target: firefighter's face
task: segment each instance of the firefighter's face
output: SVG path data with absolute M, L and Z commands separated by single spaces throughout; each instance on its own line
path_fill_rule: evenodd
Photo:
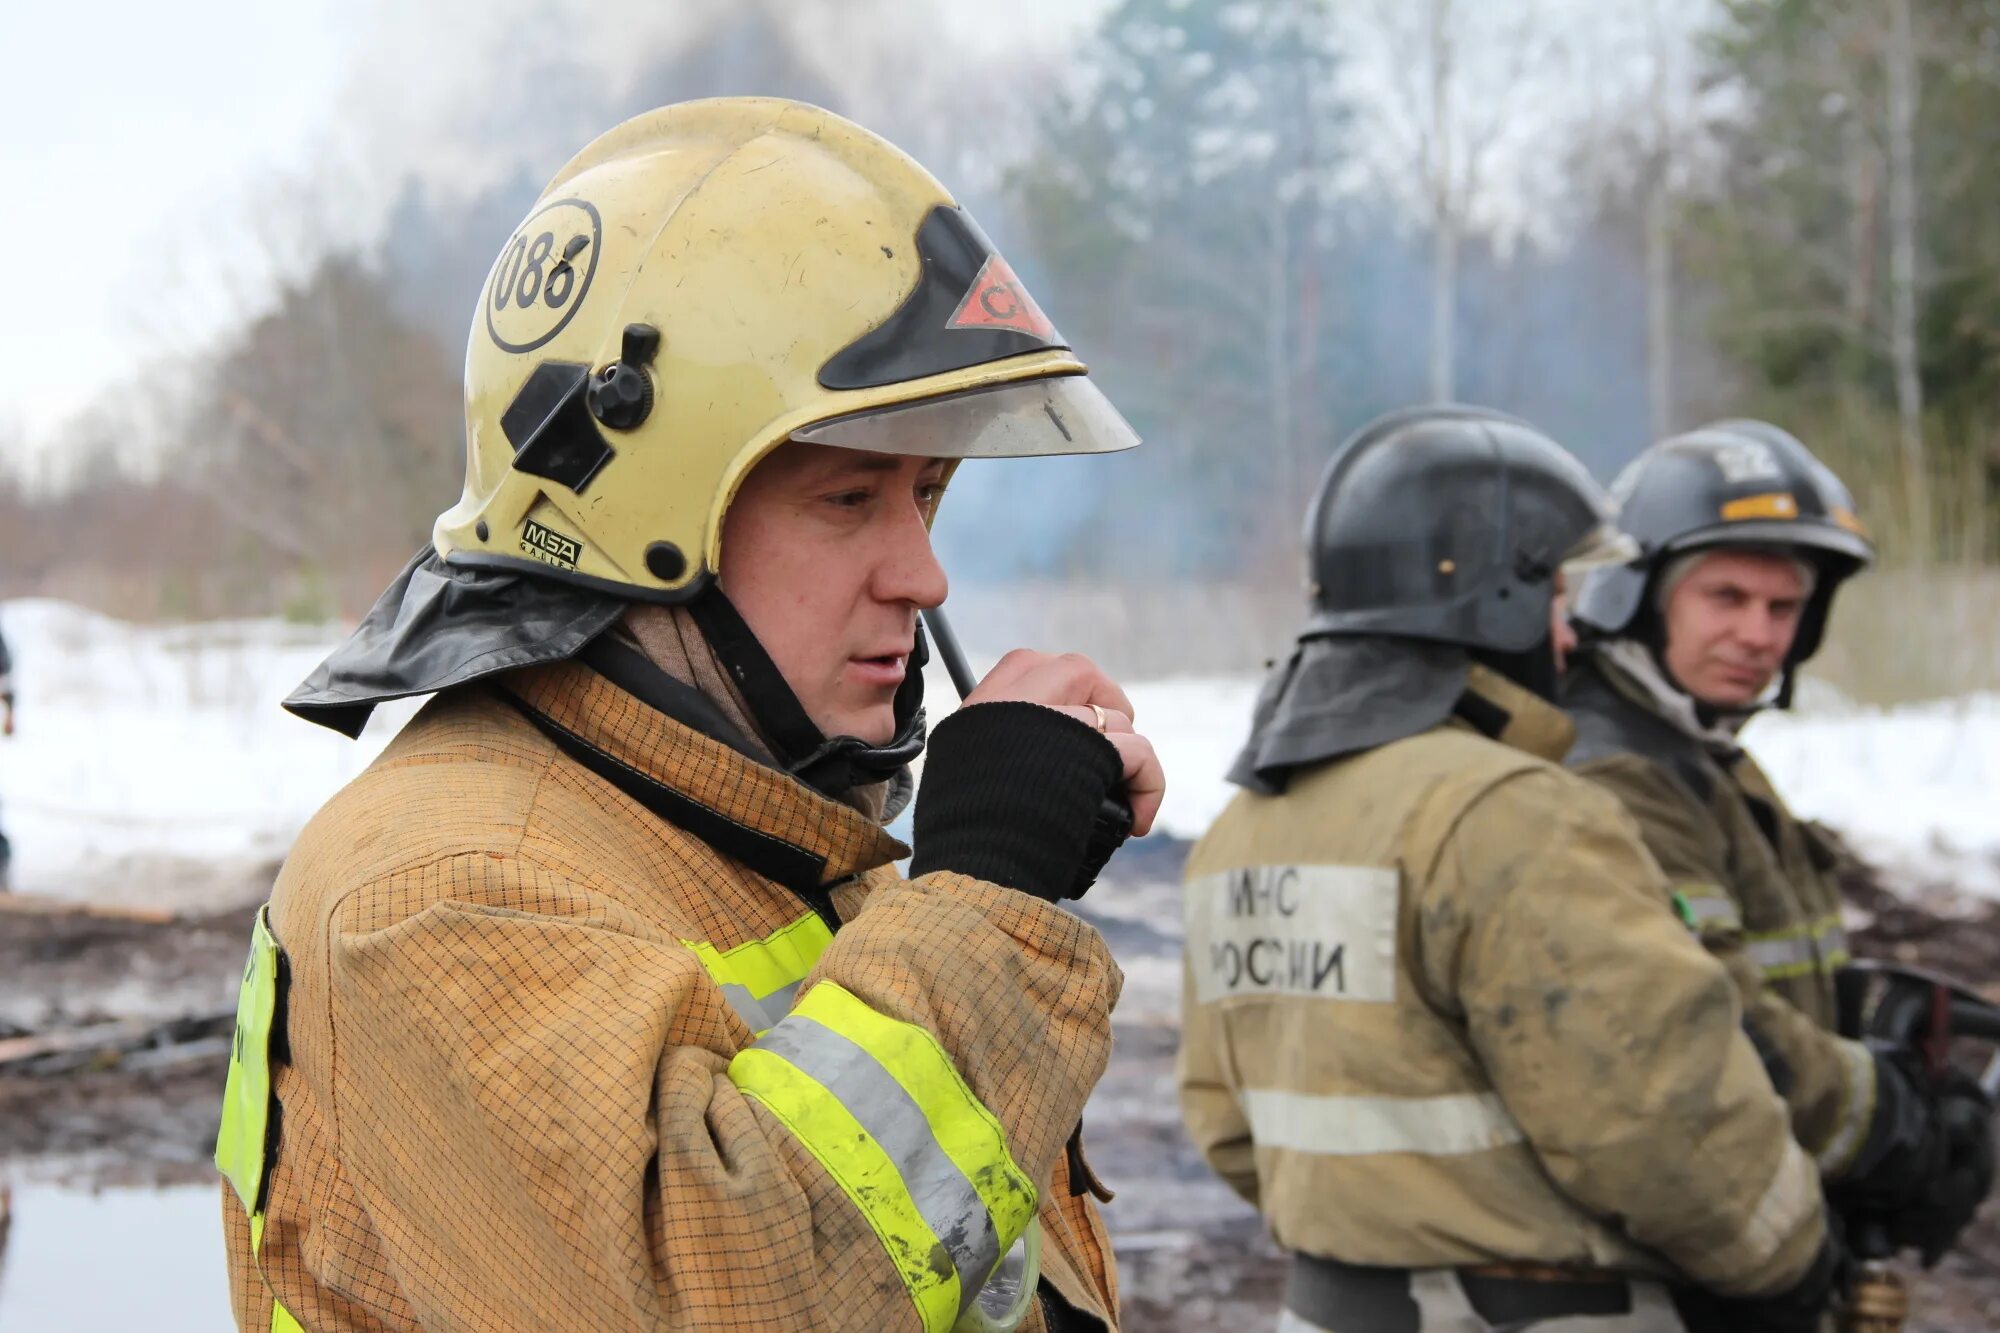
M 928 522 L 946 476 L 947 464 L 940 460 L 868 452 L 792 441 L 780 446 L 750 473 L 727 511 L 721 542 L 720 585 L 790 685 L 808 715 L 828 737 L 846 735 L 879 745 L 892 738 L 895 728 L 893 701 L 907 669 L 920 610 L 943 603 L 948 581 L 932 550 Z
M 1797 632 L 1810 589 L 1798 565 L 1790 559 L 1765 553 L 1723 550 L 1706 555 L 1673 589 L 1666 602 L 1666 665 L 1674 681 L 1697 699 L 1722 709 L 1746 708 L 1762 697 L 1783 666 Z

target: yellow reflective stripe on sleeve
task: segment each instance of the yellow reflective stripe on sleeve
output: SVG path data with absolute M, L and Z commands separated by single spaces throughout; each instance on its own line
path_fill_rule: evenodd
M 745 986 L 759 1000 L 804 978 L 833 939 L 830 930 L 817 913 L 809 913 L 761 940 L 753 940 L 721 952 L 708 942 L 682 941 L 699 955 L 713 977 Z
M 1845 933 L 1838 915 L 1830 915 L 1812 922 L 1774 931 L 1752 933 L 1746 936 L 1746 950 L 1768 979 L 1779 980 L 1832 970 L 1850 961 Z
M 1002 1256 L 1033 1222 L 1038 1193 L 1011 1156 L 1003 1127 L 965 1083 L 935 1037 L 923 1028 L 881 1015 L 838 984 L 822 981 L 785 1018 L 732 1060 L 728 1074 L 739 1090 L 768 1107 L 840 1183 L 889 1251 L 927 1327 L 943 1329 L 958 1318 L 995 1271 Z
M 271 1095 L 269 1051 L 277 999 L 279 946 L 268 927 L 268 906 L 260 908 L 253 924 L 252 941 L 239 992 L 237 1013 L 227 1072 L 221 1122 L 214 1157 L 215 1166 L 230 1182 L 245 1210 L 254 1217 L 262 1211 Z
M 1037 1189 L 1011 1157 L 1002 1125 L 974 1095 L 934 1036 L 927 1029 L 884 1016 L 835 983 L 821 982 L 794 1009 L 795 1014 L 818 1022 L 864 1049 L 898 1082 L 920 1109 L 940 1147 L 973 1186 L 991 1216 L 1004 1252 L 1023 1231 L 1035 1212 Z
M 730 1079 L 745 1094 L 766 1107 L 825 1168 L 866 1219 L 896 1267 L 928 1333 L 945 1333 L 959 1316 L 962 1293 L 960 1277 L 946 1247 L 922 1217 L 890 1155 L 833 1094 L 778 1053 L 753 1046 L 735 1055 L 728 1068 Z
M 239 992 L 237 1014 L 225 1084 L 223 1110 L 214 1158 L 217 1168 L 230 1183 L 246 1211 L 253 1258 L 260 1259 L 264 1235 L 270 1120 L 273 1097 L 269 1053 L 278 1009 L 281 949 L 269 926 L 267 904 L 260 908 L 253 922 L 252 941 Z M 301 1324 L 272 1293 L 271 1333 L 306 1333 Z
M 767 937 L 720 950 L 707 941 L 682 940 L 683 945 L 695 953 L 732 1007 L 754 1032 L 765 1031 L 788 1011 L 797 988 L 833 939 L 831 931 L 817 913 L 809 913 Z

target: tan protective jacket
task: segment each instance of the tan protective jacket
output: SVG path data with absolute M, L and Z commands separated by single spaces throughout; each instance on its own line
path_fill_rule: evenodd
M 1516 1262 L 1682 1277 L 1727 1295 L 1775 1293 L 1800 1279 L 1824 1238 L 1817 1174 L 1789 1134 L 1783 1110 L 1740 1024 L 1731 980 L 1673 916 L 1664 882 L 1617 803 L 1556 766 L 1570 732 L 1557 710 L 1477 666 L 1468 685 L 1511 718 L 1498 744 L 1459 722 L 1299 772 L 1282 796 L 1239 795 L 1193 852 L 1186 873 L 1187 948 L 1179 1086 L 1190 1133 L 1217 1172 L 1262 1212 L 1281 1246 L 1353 1264 L 1422 1268 Z
M 1835 851 L 1818 831 L 1793 817 L 1755 762 L 1738 747 L 1704 744 L 1664 716 L 1642 684 L 1599 654 L 1591 654 L 1574 674 L 1563 697 L 1580 733 L 1568 762 L 1579 773 L 1614 793 L 1638 822 L 1649 849 L 1665 871 L 1690 926 L 1738 979 L 1747 1020 L 1793 1113 L 1794 1132 L 1828 1178 L 1839 1178 L 1863 1144 L 1875 1097 L 1874 1062 L 1861 1044 L 1835 1035 L 1834 973 L 1850 959 L 1841 920 Z
M 1030 895 L 944 872 L 904 881 L 890 863 L 904 848 L 865 816 L 664 717 L 580 666 L 561 663 L 442 695 L 306 827 L 281 873 L 267 912 L 282 957 L 276 985 L 246 984 L 221 1153 L 248 1181 L 252 1221 L 234 1183 L 223 1188 L 235 1316 L 245 1330 L 295 1327 L 330 1329 L 947 1329 L 994 1258 L 1037 1217 L 1045 1278 L 1077 1309 L 1111 1325 L 1117 1300 L 1109 1241 L 1090 1198 L 1071 1182 L 1066 1145 L 1109 1055 L 1109 1015 L 1123 979 L 1095 930 Z M 760 860 L 844 886 L 806 898 L 677 827 L 707 818 L 761 845 Z M 672 823 L 562 751 L 517 703 L 651 783 Z M 230 1118 L 255 1124 L 260 1010 L 272 1010 L 273 1130 L 232 1136 Z M 274 1149 L 262 1187 L 254 1139 Z M 274 1007 L 246 997 L 277 989 Z

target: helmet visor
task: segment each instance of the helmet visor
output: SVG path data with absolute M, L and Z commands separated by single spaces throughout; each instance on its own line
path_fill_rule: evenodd
M 1594 527 L 1564 555 L 1561 564 L 1563 570 L 1573 576 L 1594 569 L 1627 564 L 1640 557 L 1641 551 L 1636 541 L 1628 534 L 1607 522 Z
M 1086 375 L 1077 374 L 1038 378 L 834 418 L 796 430 L 791 438 L 809 443 L 906 456 L 957 459 L 1108 453 L 1128 449 L 1141 442 L 1133 428 Z

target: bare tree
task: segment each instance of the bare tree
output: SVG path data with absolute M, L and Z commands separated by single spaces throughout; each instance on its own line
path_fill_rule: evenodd
M 1470 227 L 1482 223 L 1504 232 L 1535 210 L 1528 204 L 1537 167 L 1533 153 L 1512 153 L 1504 173 L 1494 168 L 1510 149 L 1523 148 L 1551 128 L 1563 46 L 1536 3 L 1503 6 L 1446 0 L 1379 0 L 1350 16 L 1350 38 L 1364 55 L 1349 65 L 1363 76 L 1350 90 L 1357 112 L 1376 127 L 1387 150 L 1378 161 L 1379 180 L 1392 193 L 1401 194 L 1430 232 L 1432 253 L 1429 382 L 1433 399 L 1447 401 L 1456 394 L 1455 346 L 1460 244 Z M 1416 163 L 1416 181 L 1410 181 L 1409 163 Z
M 1937 7 L 1919 10 L 1908 0 L 1846 0 L 1813 8 L 1812 21 L 1766 54 L 1761 72 L 1745 76 L 1740 91 L 1747 104 L 1771 95 L 1805 108 L 1806 134 L 1825 134 L 1819 154 L 1739 138 L 1732 215 L 1761 249 L 1782 251 L 1790 261 L 1791 281 L 1761 300 L 1759 310 L 1739 323 L 1754 334 L 1837 335 L 1844 346 L 1834 391 L 1848 413 L 1861 410 L 1878 367 L 1885 367 L 1893 392 L 1895 428 L 1892 474 L 1901 491 L 1908 552 L 1919 561 L 1935 554 L 1936 523 L 1931 456 L 1926 444 L 1919 324 L 1927 293 L 1920 263 L 1922 217 L 1916 135 L 1924 63 L 1956 67 L 1961 58 L 1948 31 L 1954 21 Z M 1802 209 L 1758 207 L 1771 171 L 1810 196 L 1823 196 L 1843 217 Z M 1773 78 L 1789 86 L 1774 94 L 1767 84 Z
M 1912 522 L 1913 549 L 1921 560 L 1929 558 L 1931 516 L 1928 469 L 1922 432 L 1923 399 L 1918 362 L 1917 326 L 1919 299 L 1916 258 L 1918 226 L 1914 135 L 1919 79 L 1909 0 L 1889 0 L 1890 26 L 1882 51 L 1887 96 L 1886 123 L 1890 186 L 1891 356 L 1894 370 L 1899 429 L 1899 449 L 1907 487 L 1906 498 Z
M 1651 72 L 1648 88 L 1648 119 L 1651 141 L 1646 174 L 1645 209 L 1648 392 L 1653 438 L 1663 438 L 1673 430 L 1673 306 L 1672 217 L 1674 205 L 1670 175 L 1675 124 L 1669 90 L 1672 85 L 1669 69 L 1674 53 L 1662 21 L 1661 0 L 1647 0 L 1647 33 Z

